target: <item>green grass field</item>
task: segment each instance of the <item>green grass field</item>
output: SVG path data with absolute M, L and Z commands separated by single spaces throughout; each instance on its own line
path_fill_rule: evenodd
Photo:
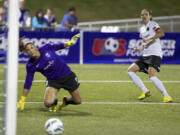
M 48 111 L 43 104 L 43 97 L 45 86 L 45 78 L 36 72 L 35 80 L 42 80 L 42 82 L 34 82 L 31 92 L 28 96 L 24 112 L 18 112 L 17 127 L 17 135 L 46 135 L 44 128 L 44 125 L 47 119 L 55 117 L 61 119 L 64 124 L 64 135 L 179 135 L 180 131 L 180 65 L 162 65 L 161 70 L 158 76 L 162 81 L 167 81 L 164 84 L 167 90 L 174 100 L 174 103 L 168 104 L 162 103 L 162 96 L 152 83 L 151 83 L 146 75 L 142 73 L 138 73 L 143 80 L 146 81 L 145 84 L 150 91 L 152 96 L 144 101 L 138 101 L 137 97 L 142 93 L 130 80 L 126 74 L 126 70 L 129 65 L 90 65 L 83 65 L 71 64 L 70 66 L 77 75 L 81 83 L 80 89 L 83 100 L 83 104 L 76 106 L 70 105 L 62 111 L 54 113 Z M 19 80 L 25 80 L 25 66 L 21 63 L 19 66 Z M 19 100 L 22 92 L 23 83 L 19 81 L 18 94 L 18 98 Z M 63 95 L 68 95 L 68 93 L 62 89 L 58 95 L 58 99 L 62 99 Z M 2 76 L 3 72 L 1 70 L 0 74 L 2 81 Z M 119 81 L 117 82 L 109 82 L 106 80 L 113 81 Z M 0 65 L 0 70 L 4 66 Z M 96 82 L 98 81 L 105 81 L 103 82 Z

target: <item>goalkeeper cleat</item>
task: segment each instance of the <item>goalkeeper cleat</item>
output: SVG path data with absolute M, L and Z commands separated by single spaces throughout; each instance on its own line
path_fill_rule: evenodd
M 173 101 L 172 97 L 163 97 L 163 101 L 164 103 L 168 103 L 173 102 Z
M 147 97 L 151 96 L 150 93 L 150 91 L 146 92 L 144 92 L 137 98 L 140 100 L 142 100 L 146 98 Z
M 56 112 L 57 110 L 57 105 L 55 105 L 49 108 L 50 113 L 51 112 Z
M 64 96 L 63 99 L 62 103 L 63 104 L 59 105 L 59 110 L 61 110 L 65 107 L 67 106 L 66 102 L 68 98 L 68 96 Z

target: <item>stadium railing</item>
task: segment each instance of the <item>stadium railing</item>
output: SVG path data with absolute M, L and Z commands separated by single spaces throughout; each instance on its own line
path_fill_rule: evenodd
M 118 26 L 121 32 L 132 32 L 137 31 L 141 24 L 141 19 L 139 18 L 136 18 L 132 19 L 124 19 L 116 20 L 100 21 L 86 22 L 82 22 L 78 23 L 79 27 L 82 29 L 90 31 L 100 31 L 103 25 L 104 26 Z M 162 27 L 165 32 L 179 32 L 180 30 L 180 15 L 175 15 L 177 16 L 169 16 L 153 17 L 153 20 L 157 21 L 161 27 Z
M 85 31 L 99 31 L 104 32 L 103 29 L 105 26 L 107 30 L 107 32 L 113 32 L 113 30 L 112 29 L 116 30 L 114 32 L 137 32 L 139 28 L 141 25 L 141 19 L 139 18 L 135 18 L 133 19 L 125 19 L 113 20 L 101 21 L 83 22 L 79 22 L 78 24 L 78 28 L 74 27 L 71 31 L 73 31 L 77 29 Z M 180 32 L 180 15 L 175 15 L 177 16 L 169 16 L 153 17 L 153 20 L 157 21 L 158 23 L 162 28 L 165 32 Z M 19 29 L 24 30 L 45 30 L 62 31 L 60 25 L 58 24 L 54 27 L 37 28 L 29 27 L 22 27 Z

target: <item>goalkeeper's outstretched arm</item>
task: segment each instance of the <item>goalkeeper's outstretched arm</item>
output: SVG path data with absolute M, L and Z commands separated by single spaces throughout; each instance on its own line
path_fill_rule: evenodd
M 24 89 L 20 100 L 19 101 L 17 105 L 18 106 L 16 107 L 22 111 L 24 110 L 24 104 L 27 96 L 29 92 L 29 90 L 28 89 Z
M 24 89 L 22 95 L 23 96 L 27 97 L 28 94 L 30 90 L 26 89 Z
M 64 47 L 68 47 L 72 46 L 78 42 L 76 41 L 80 38 L 80 34 L 76 34 L 76 35 L 72 37 L 70 41 L 66 43 L 64 43 Z
M 31 87 L 34 76 L 34 72 L 32 73 L 28 71 L 30 70 L 27 70 L 27 72 L 26 79 L 24 84 L 24 88 L 21 98 L 18 103 L 17 106 L 17 108 L 21 110 L 22 112 L 24 109 L 24 104 L 26 100 L 26 98 L 30 90 L 30 86 Z
M 78 39 L 80 38 L 80 34 L 76 34 L 76 35 L 72 37 L 70 41 L 62 43 L 54 44 L 51 46 L 50 46 L 52 50 L 56 50 L 55 51 L 63 49 L 67 47 L 70 47 L 76 44 Z

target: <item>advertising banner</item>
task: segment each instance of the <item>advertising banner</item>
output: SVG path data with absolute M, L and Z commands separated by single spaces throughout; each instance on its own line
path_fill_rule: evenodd
M 91 32 L 84 32 L 83 40 L 84 58 L 84 63 L 107 63 L 114 64 L 118 63 L 125 64 L 129 64 L 135 61 L 141 56 L 143 52 L 142 51 L 136 52 L 134 52 L 134 48 L 135 48 L 139 47 L 142 43 L 142 39 L 140 39 L 139 34 L 140 33 L 135 32 L 131 32 L 111 33 Z M 180 33 L 166 33 L 165 36 L 161 40 L 163 55 L 162 63 L 167 64 L 180 64 Z
M 63 32 L 45 31 L 21 31 L 20 34 L 21 39 L 23 37 L 26 42 L 30 42 L 34 43 L 37 47 L 40 47 L 46 44 L 47 43 L 55 44 L 61 42 L 66 42 L 70 40 L 72 36 L 73 36 L 78 33 L 76 32 Z M 79 63 L 79 40 L 78 43 L 74 46 L 57 51 L 56 54 L 58 55 L 67 62 L 70 63 Z M 5 55 L 4 55 L 6 51 L 5 44 L 6 41 L 3 35 L 0 39 L 0 61 L 1 63 L 5 61 Z M 27 54 L 23 52 L 22 54 L 20 51 L 19 56 L 19 62 L 22 63 L 26 63 L 29 58 L 29 56 L 25 55 Z
M 83 32 L 82 42 L 83 49 L 81 53 L 82 54 L 83 63 L 88 64 L 92 63 L 96 64 L 98 63 L 121 64 L 129 64 L 135 61 L 142 55 L 142 51 L 138 52 L 134 52 L 134 48 L 138 47 L 142 44 L 142 40 L 139 36 L 139 33 L 135 32 L 108 33 L 94 32 Z M 32 42 L 38 47 L 40 47 L 47 43 L 52 43 L 65 42 L 69 41 L 71 37 L 78 32 L 65 32 L 45 31 L 20 31 L 20 37 L 24 37 L 25 42 Z M 163 54 L 162 64 L 180 64 L 180 33 L 165 33 L 165 37 L 161 38 L 161 43 Z M 75 46 L 61 50 L 55 52 L 68 63 L 79 63 L 80 59 L 80 39 Z M 5 38 L 4 33 L 0 30 L 0 63 L 4 63 L 6 56 L 6 50 L 7 50 L 5 45 L 7 41 Z M 24 63 L 30 58 L 25 53 L 19 53 L 19 63 Z

